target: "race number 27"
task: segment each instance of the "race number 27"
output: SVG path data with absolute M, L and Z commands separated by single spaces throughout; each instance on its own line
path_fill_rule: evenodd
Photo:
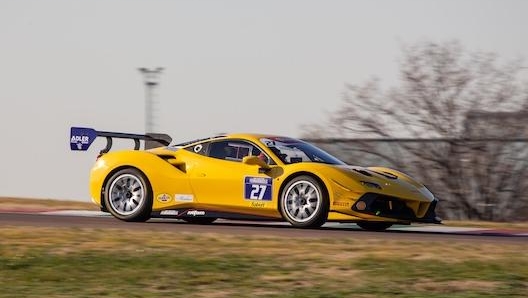
M 272 182 L 271 178 L 263 177 L 245 177 L 245 182 L 244 180 L 245 188 L 244 195 L 245 199 L 250 200 L 257 200 L 272 201 L 272 192 L 271 190 Z
M 253 183 L 252 188 L 249 199 L 254 200 L 262 200 L 264 196 L 265 192 L 267 188 L 267 185 L 258 184 L 254 184 Z

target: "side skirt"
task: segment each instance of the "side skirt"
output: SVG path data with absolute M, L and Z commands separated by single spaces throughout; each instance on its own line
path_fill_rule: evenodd
M 268 217 L 251 215 L 239 213 L 226 212 L 222 212 L 210 210 L 196 208 L 181 208 L 179 209 L 171 209 L 159 211 L 155 211 L 151 213 L 151 218 L 171 218 L 175 219 L 194 218 L 219 218 L 237 220 L 264 221 L 284 221 L 280 218 Z

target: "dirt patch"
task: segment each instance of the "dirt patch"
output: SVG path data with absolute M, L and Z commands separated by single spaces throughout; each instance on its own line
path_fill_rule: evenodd
M 420 292 L 424 291 L 438 293 L 453 293 L 463 291 L 480 291 L 484 292 L 488 291 L 492 291 L 500 287 L 502 283 L 497 281 L 471 280 L 472 279 L 464 280 L 440 281 L 434 281 L 426 279 L 417 282 L 413 285 L 413 289 Z

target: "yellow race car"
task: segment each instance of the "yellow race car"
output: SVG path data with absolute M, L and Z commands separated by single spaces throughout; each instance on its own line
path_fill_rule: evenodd
M 285 220 L 295 227 L 304 228 L 320 227 L 326 222 L 355 222 L 365 230 L 385 230 L 395 223 L 408 225 L 412 222 L 441 223 L 434 210 L 438 201 L 425 186 L 399 171 L 387 168 L 351 166 L 308 142 L 293 138 L 260 134 L 228 134 L 172 145 L 170 136 L 160 134 L 146 135 L 98 131 L 88 128 L 71 127 L 70 145 L 72 150 L 87 150 L 96 137 L 107 137 L 107 146 L 101 152 L 91 171 L 89 186 L 93 202 L 119 219 L 127 221 L 145 221 L 152 217 L 178 218 L 191 223 L 208 224 L 219 218 L 251 220 Z M 113 138 L 134 139 L 135 150 L 110 151 Z M 140 150 L 140 141 L 159 143 L 159 147 Z

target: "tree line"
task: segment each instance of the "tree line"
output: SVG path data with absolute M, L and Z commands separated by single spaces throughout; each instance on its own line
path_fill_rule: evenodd
M 400 67 L 400 85 L 385 90 L 381 88 L 380 80 L 374 78 L 360 85 L 346 84 L 340 107 L 328 115 L 325 123 L 304 125 L 305 136 L 350 164 L 369 166 L 376 165 L 389 166 L 410 174 L 425 184 L 442 201 L 438 206 L 439 215 L 449 219 L 472 219 L 502 221 L 528 220 L 528 84 L 522 81 L 523 60 L 501 61 L 495 53 L 466 52 L 457 40 L 443 43 L 423 42 L 402 49 L 403 57 Z

